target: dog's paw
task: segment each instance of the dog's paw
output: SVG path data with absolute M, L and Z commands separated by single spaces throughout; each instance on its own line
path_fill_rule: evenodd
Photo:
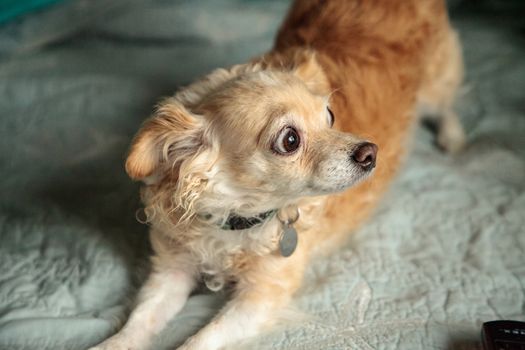
M 88 350 L 134 350 L 133 348 L 125 346 L 126 345 L 120 344 L 110 344 L 102 343 L 94 347 L 89 348 Z
M 109 344 L 103 343 L 93 347 L 92 347 L 87 350 L 138 350 L 138 349 L 133 347 L 126 344 L 117 344 L 113 343 Z
M 88 349 L 89 350 L 139 350 L 140 348 L 135 345 L 131 344 L 123 338 L 118 336 L 114 336 L 95 346 Z
M 195 350 L 200 349 L 196 346 L 195 345 L 197 344 L 192 344 L 191 338 L 175 349 L 178 350 Z
M 203 344 L 203 343 L 201 338 L 197 336 L 193 336 L 189 338 L 183 343 L 183 344 L 176 349 L 177 350 L 214 350 L 218 348 L 212 346 L 209 344 Z
M 438 146 L 446 152 L 453 154 L 457 153 L 462 150 L 465 146 L 466 142 L 465 134 L 461 125 L 457 117 L 447 117 L 443 119 L 438 132 L 437 138 L 437 142 Z

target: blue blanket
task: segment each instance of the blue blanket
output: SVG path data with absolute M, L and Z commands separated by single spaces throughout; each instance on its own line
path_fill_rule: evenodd
M 138 188 L 126 176 L 122 164 L 130 139 L 157 100 L 212 69 L 242 62 L 267 50 L 289 3 L 275 0 L 127 1 L 78 0 L 64 3 L 0 27 L 0 284 L 0 349 L 84 349 L 115 332 L 128 313 L 127 306 L 148 271 L 147 228 L 135 221 L 135 211 L 139 207 Z M 413 149 L 392 189 L 369 223 L 355 234 L 342 250 L 311 265 L 286 323 L 242 346 L 247 349 L 477 349 L 481 322 L 500 318 L 525 320 L 525 50 L 522 21 L 517 9 L 498 6 L 486 8 L 457 4 L 452 8 L 453 20 L 463 40 L 467 71 L 466 82 L 457 107 L 468 136 L 469 148 L 453 158 L 436 150 L 431 131 L 418 127 Z M 196 292 L 183 311 L 156 340 L 155 349 L 171 349 L 207 321 L 220 306 L 225 296 Z

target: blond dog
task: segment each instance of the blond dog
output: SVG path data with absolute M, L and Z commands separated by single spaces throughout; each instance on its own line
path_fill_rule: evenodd
M 136 306 L 123 330 L 93 349 L 146 349 L 150 341 L 183 306 L 192 290 L 202 281 L 213 291 L 228 287 L 232 298 L 210 323 L 185 342 L 179 349 L 217 349 L 257 334 L 275 320 L 279 310 L 286 306 L 298 288 L 309 259 L 343 243 L 348 234 L 364 221 L 374 207 L 398 168 L 408 147 L 411 130 L 419 110 L 431 111 L 439 115 L 437 143 L 447 151 L 457 151 L 463 144 L 463 132 L 451 106 L 462 77 L 462 62 L 459 42 L 449 23 L 444 3 L 440 0 L 346 0 L 306 0 L 295 2 L 279 33 L 273 51 L 249 63 L 215 71 L 160 103 L 154 115 L 144 123 L 134 140 L 125 167 L 131 179 L 144 181 L 142 195 L 154 252 L 152 273 L 140 293 Z

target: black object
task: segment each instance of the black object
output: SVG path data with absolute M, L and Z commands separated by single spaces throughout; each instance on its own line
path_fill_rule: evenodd
M 483 350 L 525 350 L 525 322 L 502 320 L 497 321 L 484 322 L 482 329 L 482 334 Z
M 278 211 L 275 209 L 257 215 L 257 216 L 247 218 L 235 215 L 231 213 L 226 222 L 222 225 L 221 229 L 226 230 L 242 230 L 250 228 L 256 225 L 261 224 L 274 215 Z

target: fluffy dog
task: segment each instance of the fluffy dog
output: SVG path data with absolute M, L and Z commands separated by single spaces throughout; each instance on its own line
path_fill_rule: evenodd
M 273 51 L 249 63 L 215 71 L 160 103 L 154 115 L 145 122 L 134 139 L 126 164 L 126 170 L 132 179 L 144 181 L 142 195 L 154 252 L 152 273 L 139 295 L 136 307 L 122 330 L 94 349 L 146 349 L 150 341 L 183 306 L 193 289 L 202 281 L 213 291 L 228 287 L 232 298 L 209 324 L 185 342 L 179 349 L 217 349 L 254 335 L 270 325 L 298 288 L 309 259 L 338 245 L 369 215 L 398 168 L 406 152 L 412 127 L 419 110 L 439 115 L 437 143 L 447 151 L 456 151 L 463 145 L 463 132 L 452 109 L 455 92 L 462 80 L 462 60 L 457 36 L 450 27 L 444 3 L 440 0 L 304 0 L 295 2 L 279 33 Z

